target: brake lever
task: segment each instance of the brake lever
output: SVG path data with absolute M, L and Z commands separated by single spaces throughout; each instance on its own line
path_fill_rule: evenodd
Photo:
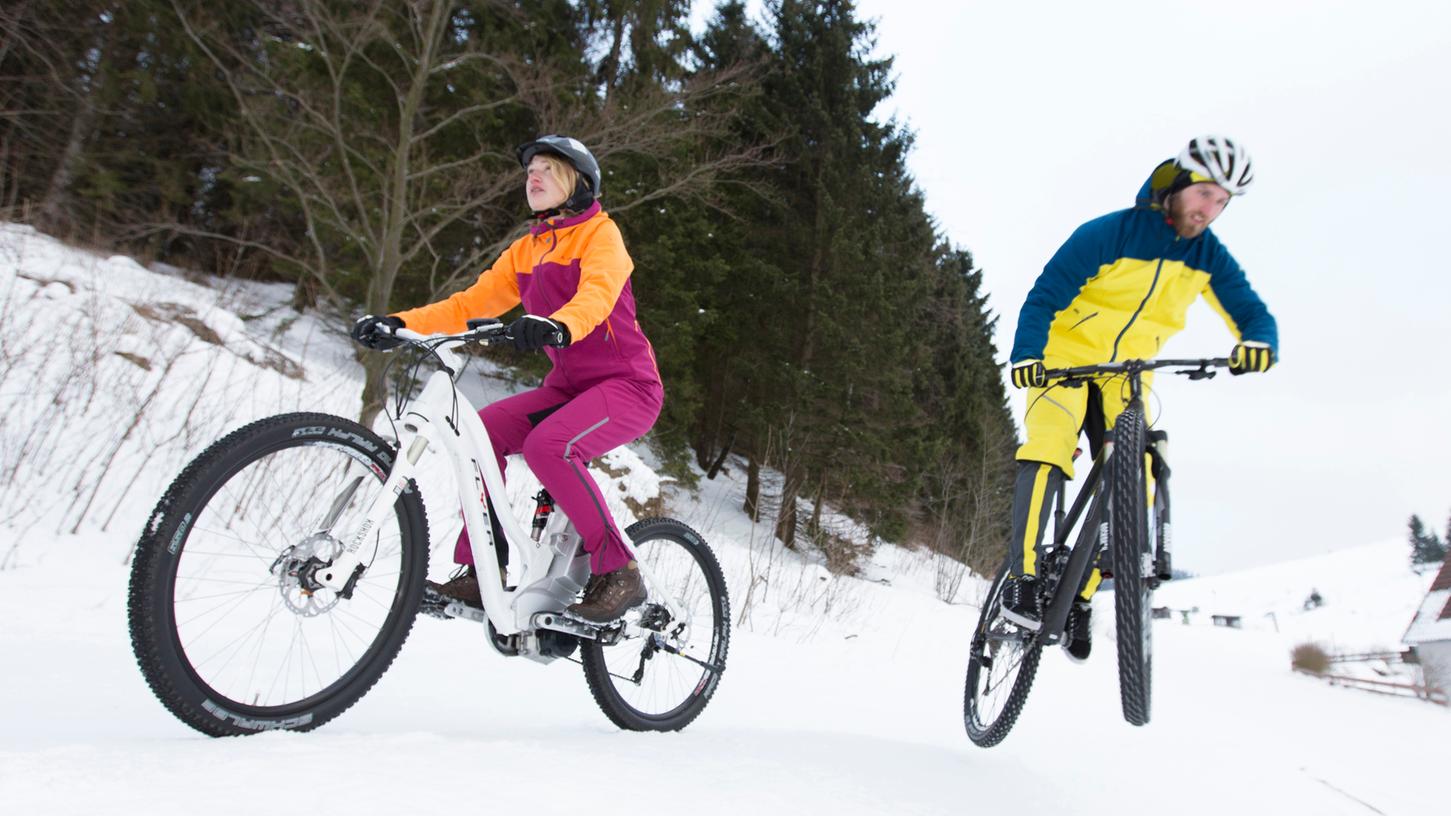
M 490 345 L 497 342 L 510 339 L 509 335 L 504 330 L 504 324 L 500 320 L 492 318 L 471 318 L 466 321 L 466 327 L 476 335 L 468 341 L 482 345 Z

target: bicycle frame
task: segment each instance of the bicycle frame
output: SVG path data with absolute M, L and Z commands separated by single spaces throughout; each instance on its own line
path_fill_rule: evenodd
M 1046 644 L 1054 643 L 1062 634 L 1073 601 L 1080 591 L 1097 556 L 1108 547 L 1106 521 L 1101 510 L 1108 497 L 1100 488 L 1102 473 L 1116 446 L 1110 431 L 1066 516 L 1063 509 L 1063 487 L 1056 496 L 1055 529 L 1049 557 L 1060 557 L 1080 518 L 1087 515 L 1064 565 L 1036 636 Z M 1152 514 L 1155 557 L 1150 581 L 1154 584 L 1169 578 L 1171 544 L 1168 483 L 1170 472 L 1165 451 L 1167 436 L 1163 431 L 1152 431 L 1149 436 L 1146 454 L 1151 457 L 1150 477 L 1153 481 Z M 1071 383 L 1093 375 L 1112 374 L 1125 376 L 1131 389 L 1127 406 L 1143 411 L 1142 373 L 1153 368 L 1185 366 L 1195 370 L 1186 372 L 1193 380 L 1213 376 L 1212 367 L 1226 365 L 1223 359 L 1179 360 L 1168 359 L 1153 361 L 1131 361 L 1048 371 L 1049 375 Z
M 1072 603 L 1085 581 L 1096 556 L 1106 545 L 1101 508 L 1105 499 L 1098 491 L 1103 469 L 1113 449 L 1112 440 L 1106 440 L 1066 516 L 1062 508 L 1063 495 L 1061 489 L 1057 498 L 1058 508 L 1055 513 L 1055 529 L 1051 557 L 1060 554 L 1087 508 L 1088 514 L 1084 524 L 1078 530 L 1078 538 L 1069 553 L 1068 561 L 1060 574 L 1050 603 L 1043 616 L 1042 624 L 1036 635 L 1048 643 L 1053 643 L 1063 632 Z M 1095 544 L 1090 537 L 1098 538 Z
M 509 590 L 491 577 L 492 567 L 479 568 L 479 582 L 485 617 L 499 635 L 504 637 L 545 628 L 593 638 L 599 630 L 555 614 L 572 602 L 590 575 L 588 559 L 572 523 L 557 507 L 537 541 L 527 534 L 510 504 L 490 438 L 477 410 L 454 385 L 464 361 L 454 349 L 479 338 L 473 335 L 423 335 L 400 328 L 396 336 L 413 341 L 428 341 L 442 367 L 431 375 L 419 396 L 397 417 L 400 455 L 359 528 L 344 540 L 345 549 L 331 565 L 318 571 L 317 582 L 346 597 L 366 567 L 360 556 L 370 531 L 382 523 L 429 451 L 442 453 L 455 479 L 459 502 L 476 564 L 493 565 L 495 537 L 486 509 L 492 499 L 497 522 L 511 551 L 510 562 L 522 566 L 517 589 Z M 652 593 L 652 601 L 665 605 L 674 616 L 682 616 L 672 599 Z M 647 588 L 655 583 L 644 563 L 639 564 Z

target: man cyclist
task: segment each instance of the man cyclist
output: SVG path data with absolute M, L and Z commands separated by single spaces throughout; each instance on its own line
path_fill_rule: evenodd
M 1168 338 L 1183 327 L 1188 307 L 1201 295 L 1223 316 L 1236 340 L 1228 362 L 1232 374 L 1267 371 L 1277 359 L 1277 324 L 1239 266 L 1209 228 L 1233 196 L 1243 195 L 1253 180 L 1252 162 L 1241 144 L 1222 136 L 1194 137 L 1176 158 L 1159 163 L 1139 192 L 1135 206 L 1099 217 L 1080 226 L 1049 261 L 1022 305 L 1010 359 L 1012 384 L 1027 389 L 1026 442 L 1018 449 L 1010 562 L 1013 579 L 1003 588 L 1003 616 L 1031 631 L 1042 625 L 1036 578 L 1042 538 L 1056 490 L 1073 472 L 1073 457 L 1080 429 L 1087 429 L 1095 445 L 1125 406 L 1128 395 L 1121 378 L 1103 377 L 1086 387 L 1061 388 L 1048 384 L 1045 369 L 1099 364 L 1131 358 L 1153 359 Z M 1070 612 L 1065 649 L 1074 660 L 1085 660 L 1091 651 L 1090 600 L 1102 577 L 1095 567 Z

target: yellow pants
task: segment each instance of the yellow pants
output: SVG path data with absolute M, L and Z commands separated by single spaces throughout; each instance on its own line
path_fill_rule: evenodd
M 1115 376 L 1093 380 L 1094 389 L 1084 385 L 1069 387 L 1054 384 L 1044 388 L 1030 388 L 1027 393 L 1027 408 L 1024 419 L 1027 441 L 1017 449 L 1016 460 L 1043 462 L 1059 467 L 1068 479 L 1074 478 L 1073 457 L 1088 410 L 1088 402 L 1091 391 L 1101 395 L 1105 431 L 1111 429 L 1118 415 L 1122 412 L 1131 396 L 1126 378 Z M 1145 424 L 1150 421 L 1147 395 L 1152 383 L 1152 372 L 1142 375 L 1145 398 Z
M 1020 575 L 1034 575 L 1041 552 L 1041 542 L 1051 514 L 1053 494 L 1062 478 L 1073 478 L 1073 456 L 1089 410 L 1090 398 L 1099 398 L 1102 407 L 1103 431 L 1111 430 L 1117 417 L 1125 408 L 1131 396 L 1126 378 L 1115 376 L 1094 380 L 1092 389 L 1086 384 L 1074 388 L 1058 385 L 1029 389 L 1025 423 L 1028 440 L 1017 450 L 1016 459 L 1021 462 L 1015 486 L 1013 517 L 1014 551 L 1017 555 L 1013 571 Z M 1085 600 L 1091 597 L 1101 581 L 1101 574 L 1096 565 L 1080 595 Z M 1146 396 L 1151 384 L 1151 373 L 1142 377 Z M 1148 401 L 1145 397 L 1145 424 L 1148 420 Z

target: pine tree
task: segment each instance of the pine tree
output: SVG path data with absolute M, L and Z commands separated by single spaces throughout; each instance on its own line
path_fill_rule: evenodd
M 708 264 L 718 272 L 693 277 L 698 300 L 696 313 L 687 317 L 696 339 L 692 379 L 697 385 L 701 403 L 685 431 L 698 464 L 713 479 L 732 451 L 747 457 L 749 471 L 756 474 L 768 443 L 769 394 L 778 389 L 775 380 L 781 349 L 763 327 L 762 313 L 784 276 L 763 228 L 777 216 L 774 204 L 776 166 L 745 167 L 723 178 L 715 203 L 692 208 L 703 227 L 692 249 L 702 270 Z M 764 145 L 778 141 L 777 127 L 759 84 L 759 75 L 770 58 L 769 45 L 747 17 L 745 4 L 733 1 L 720 4 L 694 49 L 693 60 L 700 72 L 745 72 L 736 98 L 729 100 L 730 129 L 723 139 L 742 144 Z M 758 480 L 751 480 L 745 502 L 748 512 L 756 516 Z M 727 112 L 712 101 L 705 106 L 716 115 Z M 718 152 L 720 144 L 706 147 Z
M 746 457 L 750 474 L 765 463 L 785 475 L 775 532 L 784 543 L 796 543 L 799 498 L 811 504 L 807 533 L 820 543 L 819 510 L 826 502 L 859 518 L 886 538 L 916 537 L 924 517 L 931 515 L 960 557 L 964 539 L 986 540 L 1004 493 L 1000 476 L 1014 437 L 991 347 L 991 323 L 968 252 L 953 249 L 940 237 L 904 164 L 913 138 L 901 124 L 872 118 L 892 90 L 889 60 L 872 58 L 872 28 L 856 19 L 850 2 L 782 2 L 771 6 L 769 39 L 750 27 L 740 3 L 724 3 L 697 48 L 701 64 L 764 59 L 763 92 L 736 114 L 737 134 L 775 143 L 775 166 L 750 176 L 772 188 L 770 196 L 744 195 L 732 202 L 740 221 L 715 218 L 706 245 L 728 272 L 701 300 L 702 320 L 712 327 L 700 335 L 696 367 L 702 403 L 691 439 L 700 466 L 713 467 L 731 449 Z M 752 479 L 748 486 L 747 512 L 760 506 Z
M 598 117 L 583 124 L 603 137 L 598 143 L 582 134 L 600 159 L 606 176 L 604 205 L 619 224 L 636 267 L 632 282 L 642 326 L 651 339 L 668 396 L 652 437 L 669 473 L 687 481 L 693 478 L 686 462 L 693 448 L 701 459 L 695 431 L 710 403 L 704 379 L 713 368 L 699 364 L 735 326 L 721 320 L 720 293 L 740 285 L 749 260 L 732 237 L 759 214 L 750 210 L 749 193 L 758 185 L 763 139 L 749 123 L 754 116 L 745 109 L 760 90 L 750 40 L 760 41 L 741 16 L 729 34 L 714 33 L 730 9 L 719 12 L 706 38 L 715 38 L 716 46 L 694 42 L 688 31 L 689 4 L 675 0 L 591 0 L 581 5 L 590 41 L 601 57 L 595 73 L 602 98 Z M 622 126 L 621 116 L 635 116 L 645 126 Z
M 1434 530 L 1426 528 L 1421 519 L 1416 515 L 1412 515 L 1408 521 L 1409 533 L 1409 542 L 1411 546 L 1411 562 L 1414 566 L 1443 562 L 1447 556 L 1447 548 L 1440 540 Z

